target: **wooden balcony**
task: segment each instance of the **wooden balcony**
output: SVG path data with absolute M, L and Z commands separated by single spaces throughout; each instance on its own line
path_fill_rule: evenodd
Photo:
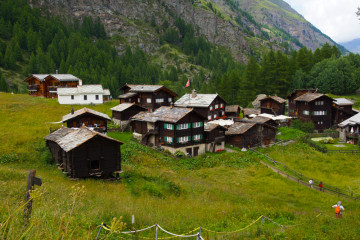
M 57 90 L 58 86 L 49 86 L 47 87 L 49 92 L 57 92 Z
M 359 133 L 355 133 L 347 132 L 346 135 L 347 138 L 359 139 Z
M 28 85 L 27 88 L 28 91 L 38 91 L 39 89 L 39 85 Z

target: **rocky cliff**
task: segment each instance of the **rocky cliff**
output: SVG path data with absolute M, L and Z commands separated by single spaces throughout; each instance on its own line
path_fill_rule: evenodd
M 104 24 L 108 34 L 121 53 L 126 45 L 137 46 L 148 52 L 155 52 L 159 47 L 159 41 L 162 28 L 165 24 L 173 25 L 177 16 L 192 24 L 197 34 L 205 36 L 210 42 L 229 48 L 237 60 L 245 62 L 249 55 L 258 55 L 270 48 L 285 51 L 291 49 L 299 49 L 302 45 L 314 50 L 326 42 L 336 44 L 315 28 L 297 13 L 287 4 L 281 0 L 215 0 L 211 1 L 199 0 L 82 0 L 28 0 L 32 5 L 37 7 L 46 8 L 53 14 L 81 19 L 86 16 L 99 16 Z

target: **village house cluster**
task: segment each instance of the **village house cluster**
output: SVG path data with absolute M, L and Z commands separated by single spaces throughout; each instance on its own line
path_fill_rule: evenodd
M 293 119 L 299 119 L 304 122 L 313 122 L 316 130 L 320 132 L 337 125 L 340 129 L 340 138 L 349 143 L 357 144 L 359 139 L 360 121 L 360 113 L 352 109 L 353 103 L 345 98 L 334 99 L 313 89 L 298 89 L 293 91 L 287 96 L 287 100 L 277 96 L 259 95 L 253 103 L 254 108 L 242 108 L 237 105 L 228 106 L 225 100 L 219 94 L 199 94 L 194 90 L 189 94 L 185 94 L 177 100 L 178 95 L 163 85 L 134 85 L 126 84 L 120 89 L 124 92 L 119 96 L 120 104 L 112 108 L 112 118 L 102 113 L 86 108 L 74 111 L 64 116 L 61 122 L 66 124 L 67 128 L 63 127 L 51 133 L 45 138 L 55 161 L 62 170 L 71 177 L 107 176 L 112 173 L 121 171 L 121 158 L 120 147 L 122 143 L 106 136 L 107 128 L 107 123 L 111 121 L 120 127 L 120 131 L 132 131 L 134 138 L 138 139 L 140 143 L 148 146 L 162 149 L 174 154 L 181 153 L 190 156 L 197 156 L 206 152 L 217 152 L 225 150 L 225 144 L 241 148 L 251 148 L 257 146 L 269 145 L 275 142 L 278 127 L 290 125 Z M 100 85 L 83 85 L 81 80 L 69 74 L 52 74 L 48 75 L 34 74 L 27 78 L 29 94 L 35 96 L 58 98 L 60 104 L 99 104 L 110 98 L 110 93 Z M 284 115 L 288 109 L 288 116 Z

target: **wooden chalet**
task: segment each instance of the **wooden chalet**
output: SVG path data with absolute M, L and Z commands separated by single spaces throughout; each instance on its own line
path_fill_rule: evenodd
M 196 156 L 205 152 L 204 129 L 204 124 L 205 118 L 193 109 L 191 108 L 167 107 L 162 107 L 153 112 L 141 112 L 131 118 L 131 127 L 134 132 L 134 137 L 140 139 L 142 143 L 151 146 L 157 146 L 170 151 L 172 153 L 179 151 L 191 156 Z
M 251 122 L 247 121 L 248 122 L 236 122 L 228 128 L 229 129 L 225 132 L 226 138 L 226 143 L 240 148 L 250 148 L 261 145 L 265 145 L 265 146 L 270 144 L 275 143 L 276 135 L 276 128 L 272 126 L 265 124 L 260 124 L 255 122 Z
M 197 94 L 195 90 L 193 90 L 192 94 L 186 94 L 174 103 L 176 107 L 184 107 L 193 108 L 204 117 L 209 121 L 221 118 L 225 118 L 226 101 L 217 94 Z
M 218 124 L 214 124 L 210 122 L 205 124 L 204 130 L 206 147 L 206 151 L 209 152 L 215 152 L 224 151 L 225 147 L 225 132 L 228 129 Z
M 349 118 L 355 115 L 357 113 L 353 111 L 352 107 L 354 104 L 353 102 L 347 99 L 343 98 L 334 98 L 334 101 L 332 109 L 333 124 L 335 125 L 339 124 Z
M 111 108 L 112 112 L 112 119 L 115 124 L 120 125 L 121 128 L 127 125 L 129 121 L 129 119 L 140 112 L 145 111 L 147 111 L 148 110 L 134 103 L 123 103 Z
M 109 177 L 115 172 L 121 171 L 121 152 L 120 147 L 123 143 L 83 126 L 82 128 L 76 129 L 67 128 L 63 127 L 45 137 L 47 146 L 52 154 L 53 159 L 62 171 L 72 178 L 84 178 L 96 176 Z
M 245 108 L 241 111 L 243 112 L 243 117 L 246 118 L 250 118 L 254 117 L 259 114 L 260 114 L 260 109 L 249 108 Z
M 295 89 L 286 97 L 288 100 L 288 115 L 292 117 L 296 117 L 296 104 L 295 99 L 300 96 L 307 93 L 316 93 L 317 90 L 315 89 Z
M 324 94 L 318 93 L 310 93 L 308 92 L 294 99 L 296 108 L 295 109 L 295 116 L 299 119 L 304 122 L 308 122 L 312 121 L 314 124 L 316 130 L 322 130 L 331 128 L 332 124 L 332 109 L 333 99 Z
M 240 117 L 241 107 L 238 105 L 229 105 L 231 106 L 226 106 L 225 109 L 225 114 L 227 118 L 236 118 Z
M 103 98 L 103 102 L 107 102 L 111 100 L 111 94 L 109 89 L 104 89 Z
M 82 81 L 76 77 L 70 74 L 32 74 L 23 81 L 28 82 L 28 87 L 29 95 L 34 96 L 38 96 L 48 98 L 57 98 L 57 88 L 73 87 L 77 87 L 78 85 L 82 85 Z
M 357 114 L 340 123 L 338 126 L 340 129 L 340 139 L 348 143 L 357 145 L 359 143 L 360 133 L 360 113 Z
M 270 118 L 261 116 L 257 116 L 253 118 L 249 121 L 258 123 L 262 124 L 266 124 L 277 128 L 278 127 L 278 123 L 274 120 Z
M 283 115 L 285 114 L 285 110 L 286 100 L 280 97 L 276 96 L 269 96 L 260 100 L 260 105 L 261 113 L 265 113 L 275 115 L 275 116 L 279 115 Z
M 105 114 L 85 107 L 81 109 L 63 116 L 62 121 L 64 123 L 66 123 L 68 128 L 79 128 L 83 126 L 89 127 L 89 128 L 102 133 L 107 132 L 107 122 L 111 120 L 109 116 Z
M 140 106 L 149 110 L 152 111 L 162 106 L 170 106 L 171 103 L 174 103 L 174 98 L 178 96 L 178 95 L 169 89 L 162 85 L 135 85 L 125 84 L 121 89 L 125 93 L 119 96 L 120 103 L 135 103 Z

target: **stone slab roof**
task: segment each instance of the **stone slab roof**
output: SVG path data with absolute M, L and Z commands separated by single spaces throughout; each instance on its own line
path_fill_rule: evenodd
M 148 122 L 155 122 L 159 121 L 175 123 L 182 119 L 184 117 L 188 114 L 194 110 L 192 108 L 172 107 L 170 107 L 164 106 L 159 108 L 155 111 L 151 113 L 147 112 L 141 112 L 130 119 L 135 120 L 136 120 Z
M 110 109 L 113 111 L 121 112 L 133 106 L 136 106 L 143 109 L 143 111 L 146 111 L 146 109 L 142 107 L 137 105 L 134 103 L 124 103 L 120 104 Z
M 108 120 L 111 121 L 110 117 L 106 114 L 90 109 L 86 108 L 83 108 L 74 112 L 74 114 L 70 113 L 64 116 L 63 115 L 62 122 L 66 122 L 70 120 L 71 119 L 75 118 L 86 113 L 91 113 L 89 114 L 95 115 Z
M 236 135 L 243 134 L 249 130 L 257 124 L 258 123 L 252 122 L 236 122 L 232 125 L 231 125 L 225 133 L 225 135 Z
M 267 97 L 262 99 L 259 101 L 263 101 L 267 99 L 272 99 L 277 102 L 281 104 L 286 102 L 286 100 L 280 97 L 276 96 L 269 96 Z
M 51 76 L 55 78 L 60 81 L 79 81 L 80 79 L 71 74 L 49 74 L 47 78 Z
M 248 108 L 244 108 L 243 111 L 244 115 L 250 115 L 254 114 L 257 115 L 261 113 L 260 110 L 261 109 Z
M 122 99 L 126 98 L 124 99 L 132 97 L 137 95 L 137 93 L 132 92 L 128 92 L 128 93 L 120 95 L 119 96 L 118 98 Z
M 307 92 L 309 93 L 306 93 L 294 99 L 296 101 L 310 102 L 315 100 L 323 96 L 327 96 L 325 94 L 317 93 L 313 93 Z
M 101 85 L 95 84 L 97 85 L 80 85 L 76 87 L 72 88 L 60 88 L 62 87 L 57 88 L 57 94 L 60 96 L 77 95 L 96 94 L 104 94 L 104 90 Z
M 344 106 L 351 105 L 351 106 L 355 104 L 351 101 L 345 98 L 334 98 L 335 105 L 336 104 L 340 106 Z
M 111 94 L 109 89 L 104 89 L 103 95 L 108 96 L 112 95 Z
M 228 105 L 225 107 L 225 111 L 226 113 L 228 112 L 235 113 L 239 110 L 241 109 L 239 105 Z
M 119 141 L 109 137 L 103 134 L 99 133 L 84 126 L 80 128 L 76 129 L 72 128 L 68 128 L 68 130 L 65 130 L 65 128 L 61 128 L 45 137 L 46 140 L 49 140 L 55 142 L 66 152 L 68 152 L 72 150 L 86 142 L 96 136 L 99 136 L 121 144 L 123 144 L 123 143 Z
M 158 90 L 164 86 L 162 85 L 128 85 L 131 89 L 130 88 L 130 92 L 154 92 Z
M 347 119 L 339 124 L 339 127 L 343 127 L 350 126 L 360 125 L 360 113 L 357 114 Z
M 265 123 L 273 119 L 262 116 L 257 116 L 253 118 L 250 120 L 250 121 L 258 123 Z
M 220 96 L 217 94 L 196 94 L 196 98 L 195 96 L 193 99 L 192 94 L 184 94 L 180 99 L 176 101 L 174 105 L 178 107 L 209 107 L 212 102 L 214 101 L 217 96 Z

